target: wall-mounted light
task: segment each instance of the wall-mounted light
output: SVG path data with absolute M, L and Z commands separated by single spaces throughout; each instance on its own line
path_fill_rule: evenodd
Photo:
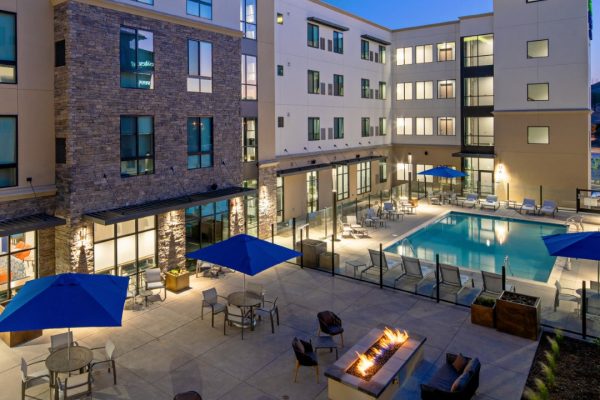
M 84 246 L 87 238 L 87 226 L 84 226 L 80 228 L 78 234 L 78 241 L 80 246 Z
M 408 164 L 411 164 L 412 166 L 412 153 L 408 153 Z
M 497 166 L 496 171 L 496 182 L 500 183 L 509 181 L 508 180 L 508 174 L 507 174 L 505 166 L 501 163 L 500 162 Z

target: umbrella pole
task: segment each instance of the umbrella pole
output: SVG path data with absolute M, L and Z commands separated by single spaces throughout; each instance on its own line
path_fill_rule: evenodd
M 597 273 L 597 290 L 600 295 L 600 260 L 598 260 Z
M 71 330 L 69 326 L 68 330 L 67 343 L 68 344 L 67 349 L 67 359 L 68 361 L 70 360 L 70 356 L 71 334 Z

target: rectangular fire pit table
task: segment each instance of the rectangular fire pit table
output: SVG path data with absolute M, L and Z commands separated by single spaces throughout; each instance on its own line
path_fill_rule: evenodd
M 392 399 L 398 390 L 412 374 L 423 358 L 425 337 L 408 332 L 409 338 L 385 363 L 378 372 L 367 381 L 351 374 L 346 371 L 357 361 L 357 353 L 362 354 L 378 341 L 383 334 L 384 325 L 371 330 L 368 334 L 349 350 L 333 365 L 325 371 L 325 375 L 328 379 L 328 399 L 333 400 L 349 400 Z

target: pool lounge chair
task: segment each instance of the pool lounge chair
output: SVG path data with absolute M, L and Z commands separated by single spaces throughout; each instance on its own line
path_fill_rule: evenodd
M 485 271 L 481 271 L 482 275 L 483 283 L 483 290 L 481 295 L 494 298 L 499 298 L 503 291 L 502 286 L 502 275 L 490 272 Z M 507 291 L 513 291 L 516 289 L 511 285 L 506 282 L 505 289 Z
M 353 230 L 354 234 L 362 236 L 367 236 L 367 229 L 362 226 L 362 225 L 357 223 L 356 216 L 352 215 L 348 215 L 346 218 L 348 224 L 352 230 Z
M 402 256 L 403 272 L 400 276 L 395 279 L 394 284 L 395 288 L 398 282 L 405 283 L 409 283 L 414 286 L 414 292 L 416 293 L 419 287 L 426 279 L 430 277 L 434 274 L 434 270 L 431 268 L 426 266 L 422 266 L 419 259 L 417 258 Z
M 462 207 L 467 207 L 474 208 L 478 202 L 478 195 L 476 194 L 468 194 L 466 199 L 462 202 Z
M 556 213 L 557 213 L 558 209 L 557 205 L 555 201 L 547 200 L 545 200 L 539 210 L 539 215 L 552 215 L 552 217 L 555 217 Z
M 525 198 L 519 210 L 519 213 L 523 214 L 523 212 L 527 213 L 531 212 L 535 213 L 536 211 L 536 205 L 535 200 L 531 199 Z
M 371 262 L 369 266 L 360 273 L 362 279 L 362 275 L 372 269 L 376 271 L 382 270 L 383 274 L 384 273 L 391 269 L 402 265 L 402 262 L 399 260 L 390 260 L 389 263 L 385 253 L 381 254 L 380 251 L 369 249 L 369 254 Z
M 495 211 L 500 207 L 500 203 L 498 201 L 498 197 L 494 195 L 490 195 L 486 197 L 486 199 L 480 205 L 481 209 L 488 208 L 492 209 Z
M 445 264 L 440 264 L 440 289 L 447 289 L 450 293 L 454 295 L 456 303 L 458 300 L 458 296 L 470 281 L 472 287 L 474 287 L 474 282 L 470 277 L 461 275 L 458 267 Z M 435 284 L 434 289 L 435 291 Z

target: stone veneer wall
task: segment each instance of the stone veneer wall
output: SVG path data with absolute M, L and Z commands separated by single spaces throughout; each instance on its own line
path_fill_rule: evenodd
M 185 210 L 174 211 L 164 214 L 158 216 L 157 236 L 158 244 L 158 266 L 164 270 L 166 269 L 181 268 L 185 267 L 185 254 L 186 250 L 185 243 L 186 236 L 185 225 Z
M 276 223 L 277 202 L 276 197 L 277 173 L 277 167 L 271 167 L 269 168 L 262 168 L 259 170 L 258 189 L 258 194 L 259 198 L 258 202 L 259 214 L 259 237 L 263 239 L 271 238 L 271 225 Z
M 242 181 L 240 95 L 240 38 L 133 15 L 73 1 L 68 1 L 55 7 L 55 40 L 66 39 L 66 66 L 55 69 L 56 136 L 66 138 L 66 164 L 57 166 L 57 214 L 66 218 L 69 225 L 57 229 L 57 270 L 93 270 L 92 245 L 81 248 L 78 231 L 87 223 L 80 222 L 85 213 L 110 209 L 205 191 L 214 183 L 220 188 L 240 185 Z M 155 72 L 155 90 L 120 89 L 119 32 L 122 25 L 154 32 Z M 154 121 L 155 174 L 125 178 L 120 177 L 120 115 L 153 115 Z M 187 170 L 187 117 L 212 116 L 214 124 L 214 168 Z M 187 39 L 213 42 L 213 94 L 188 93 L 186 88 L 187 70 Z M 159 248 L 164 243 L 159 236 Z M 88 227 L 89 236 L 93 228 Z

